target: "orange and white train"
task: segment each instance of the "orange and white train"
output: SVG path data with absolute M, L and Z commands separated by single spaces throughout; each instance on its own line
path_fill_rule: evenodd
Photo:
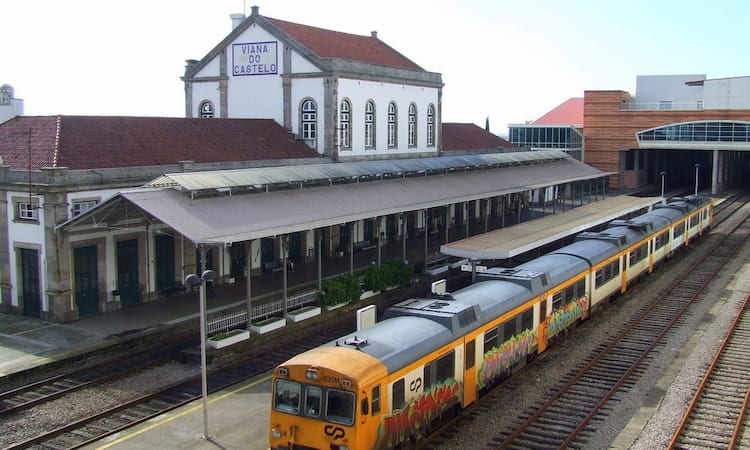
M 474 402 L 487 389 L 495 385 L 549 346 L 561 332 L 595 312 L 607 299 L 625 291 L 640 276 L 652 272 L 658 263 L 686 246 L 710 228 L 713 218 L 712 201 L 701 197 L 692 196 L 673 200 L 633 219 L 613 221 L 604 231 L 581 233 L 572 244 L 513 268 L 493 268 L 480 275 L 475 283 L 451 294 L 407 300 L 385 310 L 380 321 L 372 326 L 296 356 L 277 367 L 274 372 L 270 426 L 270 448 L 276 450 L 360 450 L 397 448 L 425 437 L 442 420 Z

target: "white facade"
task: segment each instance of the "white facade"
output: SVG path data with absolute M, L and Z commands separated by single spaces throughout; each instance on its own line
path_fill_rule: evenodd
M 186 86 L 186 113 L 188 117 L 253 118 L 273 119 L 320 153 L 338 160 L 353 160 L 424 156 L 437 156 L 440 146 L 440 100 L 442 89 L 440 75 L 418 70 L 390 67 L 359 61 L 317 56 L 257 13 L 255 6 L 252 15 L 244 21 L 233 15 L 234 31 L 201 61 L 189 61 L 184 79 Z M 409 140 L 410 105 L 417 113 L 411 116 L 416 137 Z M 369 118 L 366 108 L 368 101 L 374 106 L 374 123 L 366 125 Z M 349 139 L 342 142 L 341 131 L 347 124 L 350 130 Z M 342 116 L 340 109 L 346 99 L 352 111 Z M 373 136 L 366 136 L 365 127 L 373 129 Z M 395 116 L 388 111 L 391 104 L 395 105 Z
M 706 79 L 706 74 L 695 74 L 693 75 L 677 75 L 637 76 L 634 109 L 673 110 L 715 109 L 724 110 L 745 110 L 750 109 L 750 76 L 726 78 Z

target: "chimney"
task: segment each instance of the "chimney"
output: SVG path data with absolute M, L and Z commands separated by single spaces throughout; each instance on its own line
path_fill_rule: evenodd
M 235 13 L 230 15 L 230 18 L 232 22 L 232 30 L 236 29 L 240 24 L 244 21 L 245 17 L 244 13 Z
M 372 38 L 376 38 L 376 40 L 378 36 L 376 35 L 378 34 L 377 31 L 371 31 L 371 36 Z
M 257 6 L 252 6 L 251 9 L 251 17 L 255 17 L 259 16 L 259 7 Z

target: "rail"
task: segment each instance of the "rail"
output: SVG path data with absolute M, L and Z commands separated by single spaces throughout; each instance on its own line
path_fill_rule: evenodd
M 241 327 L 247 325 L 248 321 L 247 316 L 247 309 L 225 312 L 209 315 L 207 319 L 207 334 L 212 335 Z M 264 319 L 276 314 L 281 314 L 285 311 L 284 304 L 284 298 L 252 306 L 252 313 L 251 322 L 260 319 Z M 320 297 L 320 292 L 316 290 L 307 291 L 288 297 L 286 304 L 286 311 L 292 310 L 316 303 Z

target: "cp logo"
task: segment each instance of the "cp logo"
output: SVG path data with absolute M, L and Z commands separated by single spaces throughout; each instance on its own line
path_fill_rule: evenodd
M 328 436 L 332 437 L 334 439 L 340 439 L 344 437 L 345 433 L 344 429 L 343 429 L 339 427 L 335 427 L 331 425 L 328 425 L 324 427 L 324 433 Z

